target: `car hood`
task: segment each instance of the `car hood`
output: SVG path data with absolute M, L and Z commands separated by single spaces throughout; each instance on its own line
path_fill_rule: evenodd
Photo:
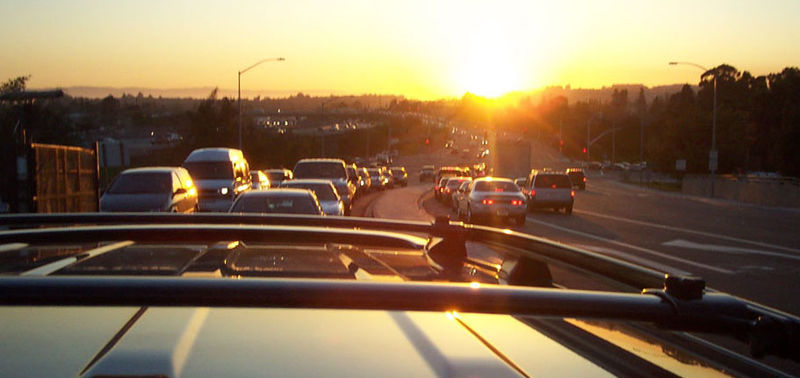
M 458 314 L 437 312 L 395 312 L 362 310 L 207 308 L 109 308 L 7 307 L 0 310 L 1 323 L 3 371 L 10 376 L 62 376 L 66 375 L 103 376 L 121 375 L 184 376 L 262 376 L 266 372 L 274 376 L 520 376 L 522 371 L 529 375 L 558 375 L 567 371 L 576 376 L 606 376 L 610 375 L 591 362 L 509 315 Z
M 141 211 L 164 210 L 165 204 L 169 199 L 169 195 L 165 194 L 112 194 L 108 193 L 103 195 L 100 201 L 100 210 L 107 212 L 136 212 Z

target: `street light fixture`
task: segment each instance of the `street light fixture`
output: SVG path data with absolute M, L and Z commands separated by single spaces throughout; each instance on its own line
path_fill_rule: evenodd
M 718 153 L 716 147 L 716 134 L 717 112 L 717 75 L 716 71 L 712 73 L 713 75 L 713 105 L 712 128 L 712 143 L 711 150 L 709 154 L 709 165 L 711 184 L 711 197 L 714 197 L 714 174 L 717 169 L 718 157 Z M 702 70 L 705 72 L 710 72 L 707 68 L 698 64 L 690 62 L 669 62 L 669 65 L 688 65 L 693 66 Z
M 238 106 L 238 147 L 241 151 L 242 147 L 242 132 L 241 109 L 241 75 L 251 69 L 263 63 L 271 61 L 285 61 L 285 58 L 280 57 L 278 58 L 269 58 L 261 60 L 242 70 L 238 71 L 238 94 L 237 98 Z

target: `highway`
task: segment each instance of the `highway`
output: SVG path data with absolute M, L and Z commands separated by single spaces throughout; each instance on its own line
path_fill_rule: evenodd
M 800 209 L 774 208 L 687 196 L 623 183 L 613 177 L 594 173 L 589 175 L 586 191 L 576 191 L 574 210 L 572 215 L 545 210 L 529 213 L 523 227 L 512 223 L 494 224 L 498 227 L 509 228 L 671 273 L 690 274 L 705 278 L 709 287 L 762 303 L 795 314 L 800 313 L 800 290 L 796 285 L 800 270 Z M 354 211 L 354 215 L 423 220 L 430 220 L 439 215 L 448 215 L 455 220 L 455 213 L 432 198 L 432 183 L 419 183 L 416 174 L 421 164 L 453 164 L 452 156 L 438 151 L 427 155 L 399 157 L 397 163 L 408 166 L 410 187 L 372 194 L 362 201 L 363 210 Z M 544 161 L 542 165 L 553 166 L 557 161 Z M 549 151 L 543 155 L 553 156 Z

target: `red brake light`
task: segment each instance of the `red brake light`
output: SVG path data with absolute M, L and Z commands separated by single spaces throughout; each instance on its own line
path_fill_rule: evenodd
M 585 182 L 586 182 L 586 177 L 583 177 L 582 181 Z
M 531 197 L 535 196 L 536 193 L 535 190 L 531 189 L 529 193 Z
M 445 191 L 446 193 L 450 193 L 451 191 L 451 189 L 450 188 L 446 188 Z
M 554 183 L 552 186 L 552 189 L 556 189 L 556 185 Z
M 493 200 L 489 199 L 485 199 L 481 201 L 482 204 L 487 205 L 491 205 L 495 202 Z
M 575 196 L 575 191 L 573 190 L 572 189 L 570 193 L 572 198 L 573 197 Z
M 515 205 L 518 206 L 523 204 L 523 201 L 519 200 L 512 200 L 511 203 L 511 205 Z
M 498 192 L 502 192 L 505 190 L 502 188 L 495 188 L 495 190 L 493 191 Z

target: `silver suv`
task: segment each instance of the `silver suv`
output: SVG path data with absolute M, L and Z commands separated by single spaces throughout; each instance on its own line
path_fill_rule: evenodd
M 563 209 L 567 215 L 572 213 L 574 198 L 574 193 L 571 182 L 568 175 L 562 172 L 542 171 L 532 170 L 524 184 L 523 192 L 527 198 L 528 211 L 537 208 L 551 208 L 556 211 Z

